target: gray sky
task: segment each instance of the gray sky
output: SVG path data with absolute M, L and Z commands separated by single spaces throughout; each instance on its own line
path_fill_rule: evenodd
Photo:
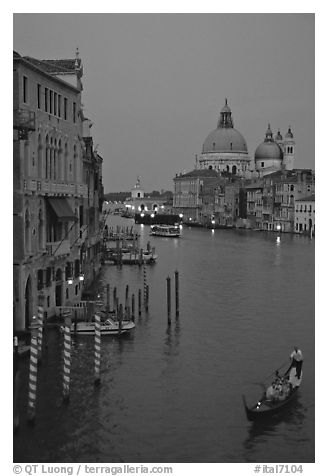
M 94 122 L 93 133 L 95 143 L 104 160 L 103 177 L 105 191 L 130 190 L 139 174 L 146 191 L 157 189 L 173 189 L 172 179 L 177 172 L 193 169 L 196 154 L 200 154 L 205 137 L 216 127 L 218 117 L 226 96 L 232 111 L 235 127 L 245 138 L 252 158 L 256 148 L 263 140 L 269 122 L 274 133 L 279 127 L 283 136 L 291 124 L 296 142 L 296 154 L 295 167 L 314 168 L 315 142 L 315 22 L 314 14 L 298 14 L 294 13 L 234 14 L 213 13 L 205 14 L 96 14 L 88 13 L 58 14 L 54 13 L 36 14 L 14 14 L 14 49 L 21 54 L 43 59 L 54 59 L 74 57 L 77 45 L 84 66 L 83 99 L 85 114 Z

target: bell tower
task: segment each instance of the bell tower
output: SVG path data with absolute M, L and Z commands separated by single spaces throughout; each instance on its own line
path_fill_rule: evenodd
M 295 153 L 295 140 L 293 134 L 291 130 L 291 126 L 289 126 L 288 131 L 285 136 L 285 138 L 283 144 L 283 150 L 284 154 L 283 161 L 283 166 L 286 170 L 290 170 L 294 169 Z

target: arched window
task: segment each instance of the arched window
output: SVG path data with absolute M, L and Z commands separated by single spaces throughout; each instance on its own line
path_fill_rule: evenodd
M 230 168 L 229 170 L 229 165 L 226 166 L 226 171 L 229 172 Z
M 64 181 L 67 182 L 68 180 L 68 147 L 67 143 L 65 143 L 64 150 Z
M 237 168 L 235 164 L 232 168 L 232 174 L 236 174 L 237 170 Z
M 73 181 L 76 182 L 77 178 L 77 149 L 76 145 L 74 145 L 73 152 Z
M 50 169 L 50 155 L 49 142 L 49 138 L 47 134 L 46 139 L 45 156 L 45 175 L 46 179 L 49 179 Z
M 62 180 L 63 175 L 62 174 L 62 146 L 61 141 L 59 138 L 58 145 L 58 175 L 57 175 L 59 180 Z
M 53 143 L 53 139 L 51 136 L 50 143 L 50 165 L 49 178 L 52 179 L 54 178 L 54 174 L 53 159 L 54 154 Z
M 38 178 L 41 179 L 43 178 L 42 163 L 42 141 L 41 136 L 39 133 L 38 140 L 38 147 L 37 151 L 38 165 Z
M 58 173 L 57 166 L 58 168 L 57 157 L 57 152 L 58 154 L 57 145 L 57 141 L 58 140 L 54 139 L 54 160 L 53 177 L 55 181 L 58 177 Z
M 25 224 L 24 222 L 25 228 L 25 254 L 29 254 L 30 252 L 30 217 L 28 209 L 26 209 L 25 214 Z
M 38 244 L 39 250 L 43 250 L 44 246 L 44 223 L 42 210 L 40 207 L 38 218 L 39 218 L 38 229 Z

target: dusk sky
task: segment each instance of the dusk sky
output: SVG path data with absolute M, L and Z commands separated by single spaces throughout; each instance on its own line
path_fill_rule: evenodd
M 296 141 L 295 168 L 315 168 L 315 14 L 280 13 L 246 14 L 207 13 L 203 14 L 117 14 L 111 13 L 35 14 L 14 14 L 14 49 L 20 54 L 42 59 L 74 58 L 78 46 L 84 68 L 82 101 L 85 115 L 93 121 L 92 133 L 99 152 L 103 159 L 103 180 L 105 192 L 126 191 L 131 189 L 139 175 L 146 191 L 165 189 L 173 190 L 173 178 L 177 172 L 193 170 L 196 154 L 200 154 L 205 137 L 216 127 L 219 114 L 226 97 L 231 108 L 235 127 L 246 139 L 250 156 L 264 139 L 269 122 L 274 133 L 279 129 L 284 136 L 290 124 Z

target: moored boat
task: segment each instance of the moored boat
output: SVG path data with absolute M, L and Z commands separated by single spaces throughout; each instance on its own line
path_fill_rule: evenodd
M 301 371 L 298 378 L 295 366 L 291 367 L 281 378 L 276 371 L 275 380 L 270 384 L 257 402 L 249 407 L 247 404 L 245 396 L 242 396 L 247 418 L 250 421 L 258 420 L 264 418 L 269 417 L 281 411 L 291 403 L 296 395 L 302 382 L 303 372 Z
M 118 335 L 127 333 L 131 331 L 135 326 L 135 322 L 131 321 L 122 320 L 121 323 L 110 318 L 108 318 L 103 322 L 101 322 L 100 331 L 101 329 L 101 335 Z M 71 328 L 71 333 L 83 335 L 95 335 L 95 321 L 83 321 L 81 322 L 72 323 Z
M 176 224 L 174 225 L 152 225 L 151 228 L 150 235 L 154 236 L 167 237 L 180 237 L 180 226 Z

